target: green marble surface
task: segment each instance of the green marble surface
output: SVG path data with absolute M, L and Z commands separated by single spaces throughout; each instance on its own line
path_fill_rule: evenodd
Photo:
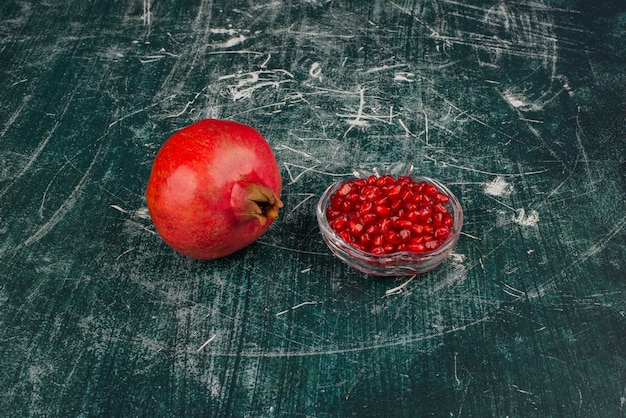
M 0 416 L 174 416 L 297 417 L 366 416 L 622 417 L 626 415 L 626 262 L 625 235 L 626 3 L 617 0 L 457 1 L 412 0 L 380 1 L 312 0 L 28 1 L 4 0 L 0 5 Z M 282 216 L 257 243 L 225 259 L 203 263 L 179 256 L 161 242 L 147 214 L 144 192 L 152 159 L 162 143 L 175 131 L 205 116 L 232 119 L 255 126 L 274 148 L 284 180 Z M 465 213 L 465 229 L 452 256 L 436 270 L 415 278 L 381 279 L 355 272 L 331 255 L 321 239 L 313 211 L 323 189 L 359 164 L 411 160 L 419 173 L 444 181 L 461 200 Z

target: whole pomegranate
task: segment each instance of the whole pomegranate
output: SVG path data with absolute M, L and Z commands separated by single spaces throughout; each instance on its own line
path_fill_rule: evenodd
M 206 260 L 224 257 L 245 247 L 257 240 L 270 226 L 283 205 L 280 199 L 282 181 L 275 157 L 267 141 L 252 127 L 234 121 L 206 119 L 187 126 L 170 137 L 156 155 L 146 190 L 146 195 L 148 210 L 158 232 L 164 241 L 175 250 L 189 257 Z

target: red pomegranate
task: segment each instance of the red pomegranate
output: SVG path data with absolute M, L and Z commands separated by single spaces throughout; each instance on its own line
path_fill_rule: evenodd
M 227 256 L 251 244 L 267 231 L 283 205 L 280 199 L 282 181 L 276 159 L 267 141 L 252 127 L 234 121 L 207 119 L 195 123 L 177 132 L 168 139 L 156 155 L 146 190 L 146 195 L 148 210 L 158 232 L 164 241 L 175 250 L 189 257 L 206 260 Z

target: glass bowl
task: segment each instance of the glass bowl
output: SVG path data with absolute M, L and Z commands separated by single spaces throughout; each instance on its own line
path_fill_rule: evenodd
M 453 224 L 449 235 L 436 250 L 424 252 L 403 251 L 387 254 L 377 255 L 363 251 L 354 247 L 342 239 L 329 225 L 326 214 L 332 196 L 347 179 L 340 180 L 328 187 L 322 195 L 317 205 L 316 214 L 322 237 L 332 253 L 350 266 L 366 274 L 378 276 L 401 276 L 425 273 L 439 266 L 451 253 L 459 237 L 463 222 L 463 213 L 461 205 L 455 195 L 444 185 L 438 181 L 427 177 L 414 175 L 412 163 L 394 163 L 392 164 L 358 168 L 353 170 L 354 178 L 366 178 L 372 175 L 379 177 L 386 174 L 390 174 L 395 177 L 402 176 L 410 176 L 413 180 L 418 182 L 423 181 L 435 186 L 443 193 L 449 197 L 449 201 L 444 205 L 453 218 Z

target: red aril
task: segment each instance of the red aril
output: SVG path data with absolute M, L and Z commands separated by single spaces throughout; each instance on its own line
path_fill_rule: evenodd
M 434 185 L 424 181 L 415 181 L 409 176 L 394 177 L 389 174 L 379 177 L 373 176 L 363 179 L 354 179 L 343 182 L 332 196 L 326 214 L 330 227 L 346 242 L 356 248 L 375 255 L 389 254 L 402 251 L 421 253 L 432 251 L 440 247 L 451 235 L 454 224 L 453 216 L 448 208 L 449 197 Z
M 270 226 L 283 205 L 280 199 L 282 181 L 275 157 L 268 143 L 255 129 L 234 121 L 207 119 L 195 123 L 177 132 L 168 139 L 156 155 L 146 190 L 146 196 L 149 212 L 158 232 L 164 241 L 175 250 L 190 257 L 200 259 L 214 259 L 226 256 L 247 246 L 258 239 Z

